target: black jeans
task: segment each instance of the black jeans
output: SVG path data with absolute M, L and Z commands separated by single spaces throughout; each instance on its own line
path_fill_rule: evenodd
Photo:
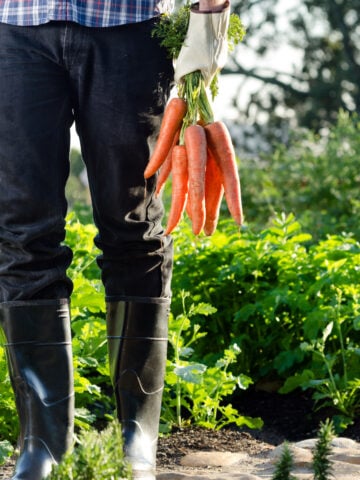
M 70 128 L 74 120 L 80 140 L 82 154 L 87 167 L 93 206 L 94 219 L 99 232 L 95 240 L 102 253 L 98 260 L 108 300 L 121 300 L 130 297 L 169 297 L 172 262 L 172 240 L 163 234 L 162 222 L 163 208 L 161 201 L 154 196 L 155 178 L 145 181 L 143 173 L 156 139 L 164 107 L 172 85 L 173 72 L 172 63 L 151 33 L 155 20 L 130 25 L 107 28 L 90 28 L 67 22 L 56 22 L 34 27 L 22 27 L 0 24 L 0 302 L 46 298 L 69 297 L 73 285 L 66 272 L 73 254 L 63 243 L 67 205 L 64 192 L 69 172 Z

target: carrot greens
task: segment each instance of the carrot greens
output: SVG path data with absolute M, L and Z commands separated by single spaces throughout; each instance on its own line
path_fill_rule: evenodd
M 163 14 L 154 28 L 152 34 L 155 37 L 159 38 L 161 44 L 167 51 L 170 58 L 177 59 L 185 39 L 188 27 L 191 7 L 191 3 L 188 2 L 171 14 Z M 238 15 L 231 12 L 227 34 L 228 48 L 229 52 L 232 52 L 237 44 L 240 43 L 245 35 L 246 31 Z M 211 82 L 210 89 L 213 100 L 218 92 L 218 73 Z

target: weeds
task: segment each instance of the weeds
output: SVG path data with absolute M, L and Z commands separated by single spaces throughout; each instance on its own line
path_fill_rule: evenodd
M 122 448 L 123 444 L 121 428 L 116 420 L 110 422 L 107 428 L 100 432 L 95 430 L 83 431 L 79 437 L 79 442 L 71 453 L 67 453 L 59 464 L 54 467 L 47 480 L 119 480 L 131 479 L 131 473 L 130 466 L 125 462 Z
M 334 427 L 331 421 L 327 420 L 326 422 L 322 423 L 319 431 L 318 438 L 313 455 L 313 460 L 314 480 L 329 480 L 333 476 L 332 471 L 332 466 L 329 457 L 332 452 L 331 446 L 331 442 L 334 436 Z
M 333 476 L 331 461 L 328 459 L 332 452 L 331 447 L 331 442 L 334 436 L 334 427 L 332 421 L 328 420 L 321 424 L 318 433 L 318 438 L 313 453 L 313 461 L 312 466 L 314 474 L 313 480 L 330 480 Z M 282 453 L 279 460 L 276 464 L 272 480 L 298 480 L 290 473 L 294 466 L 293 454 L 292 453 L 288 443 L 286 441 L 283 446 Z
M 272 480 L 295 480 L 295 476 L 290 475 L 294 465 L 293 456 L 287 442 L 283 444 L 282 454 L 279 461 L 276 465 L 274 473 Z

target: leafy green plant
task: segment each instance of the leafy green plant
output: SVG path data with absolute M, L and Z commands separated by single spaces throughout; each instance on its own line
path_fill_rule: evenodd
M 4 345 L 6 342 L 4 334 L 0 327 L 0 389 L 1 393 L 0 398 L 0 423 L 1 427 L 0 436 L 0 466 L 5 463 L 8 458 L 14 453 L 16 443 L 19 432 L 19 422 L 16 409 L 15 401 L 8 372 L 7 362 Z
M 192 304 L 187 308 L 184 301 L 189 297 L 189 293 L 181 292 L 184 312 L 175 318 L 171 316 L 169 338 L 172 354 L 168 360 L 164 403 L 166 412 L 163 416 L 168 429 L 174 424 L 180 427 L 192 422 L 200 426 L 213 429 L 219 429 L 228 424 L 234 424 L 239 426 L 246 425 L 251 428 L 259 428 L 262 424 L 261 420 L 243 416 L 229 404 L 224 404 L 225 398 L 231 395 L 236 388 L 246 389 L 251 382 L 250 378 L 244 375 L 234 376 L 227 368 L 234 362 L 241 351 L 235 343 L 224 351 L 223 355 L 212 367 L 191 359 L 194 350 L 192 346 L 197 340 L 206 336 L 206 332 L 201 332 L 198 324 L 191 324 L 191 319 L 200 315 L 208 317 L 217 310 L 205 303 Z M 172 407 L 175 407 L 176 414 L 172 414 Z M 175 394 L 171 395 L 172 390 Z
M 333 423 L 329 420 L 328 420 L 321 424 L 318 434 L 318 439 L 315 445 L 315 448 L 313 454 L 313 460 L 314 480 L 329 480 L 333 475 L 333 469 L 329 457 L 332 453 L 331 442 L 334 436 L 334 428 Z
M 304 302 L 302 279 L 307 280 L 307 253 L 304 244 L 312 237 L 301 232 L 301 228 L 293 216 L 277 218 L 272 227 L 258 234 L 245 230 L 240 234 L 232 227 L 230 222 L 222 222 L 221 228 L 211 237 L 195 243 L 187 234 L 187 226 L 184 226 L 180 236 L 175 237 L 175 269 L 173 279 L 173 311 L 175 315 L 181 313 L 181 299 L 177 293 L 182 290 L 190 291 L 194 302 L 205 301 L 217 307 L 217 314 L 208 322 L 204 319 L 199 319 L 200 326 L 205 327 L 211 340 L 212 350 L 208 349 L 209 341 L 200 339 L 197 345 L 197 354 L 207 362 L 218 352 L 224 350 L 230 343 L 237 343 L 242 351 L 237 363 L 239 370 L 252 377 L 259 378 L 275 368 L 273 360 L 281 351 L 288 351 L 295 344 L 293 335 L 302 323 L 302 310 L 307 309 L 308 304 Z
M 318 439 L 314 447 L 312 467 L 314 474 L 313 480 L 330 480 L 333 476 L 333 470 L 331 462 L 329 458 L 332 452 L 331 442 L 335 434 L 333 422 L 328 419 L 325 422 L 321 423 L 318 432 Z M 280 458 L 275 466 L 275 470 L 272 477 L 272 480 L 296 480 L 297 477 L 295 477 L 291 474 L 294 464 L 293 454 L 289 446 L 288 442 L 284 442 Z
M 198 339 L 193 359 L 210 365 L 228 345 L 236 343 L 242 352 L 230 369 L 236 374 L 240 372 L 249 376 L 256 382 L 267 379 L 285 382 L 283 393 L 303 386 L 310 380 L 323 380 L 329 377 L 328 371 L 313 350 L 304 346 L 321 345 L 323 333 L 331 321 L 334 327 L 327 339 L 323 353 L 326 359 L 333 358 L 332 369 L 339 389 L 341 388 L 349 417 L 356 415 L 360 404 L 357 390 L 360 357 L 359 310 L 360 287 L 358 269 L 360 262 L 360 243 L 350 235 L 330 236 L 320 242 L 312 243 L 311 235 L 303 232 L 301 226 L 294 216 L 278 215 L 269 227 L 258 233 L 245 229 L 240 234 L 231 226 L 231 222 L 223 221 L 218 231 L 210 238 L 193 241 L 186 222 L 182 226 L 181 235 L 175 237 L 175 267 L 173 279 L 173 314 L 177 317 L 182 311 L 181 290 L 191 291 L 193 303 L 204 301 L 216 307 L 218 312 L 209 321 L 204 317 L 198 317 L 197 322 L 207 333 L 207 337 Z M 309 387 L 316 393 L 317 384 L 313 383 Z
M 125 462 L 122 448 L 123 444 L 121 428 L 118 422 L 114 420 L 103 430 L 99 432 L 92 429 L 88 431 L 82 431 L 79 436 L 78 443 L 72 452 L 67 453 L 59 464 L 53 468 L 46 480 L 90 480 L 131 479 L 131 467 Z
M 240 167 L 243 179 L 242 188 L 244 208 L 247 222 L 259 232 L 281 212 L 288 214 L 294 213 L 303 228 L 311 234 L 314 240 L 324 239 L 327 234 L 340 234 L 344 232 L 352 232 L 359 239 L 360 229 L 358 220 L 360 212 L 358 160 L 360 156 L 360 121 L 358 115 L 339 112 L 337 124 L 329 130 L 316 134 L 307 130 L 292 131 L 288 142 L 276 145 L 272 151 L 262 153 L 259 158 L 250 155 L 241 155 Z
M 1 427 L 0 436 L 0 464 L 4 462 L 5 458 L 13 452 L 9 445 L 15 445 L 19 430 L 19 423 L 17 415 L 14 397 L 8 373 L 5 351 L 1 344 L 5 343 L 5 339 L 0 329 L 0 389 L 1 393 L 0 398 L 0 423 Z
M 360 410 L 360 380 L 358 376 L 360 364 L 360 350 L 354 334 L 358 329 L 357 322 L 359 307 L 359 289 L 353 285 L 347 273 L 345 285 L 340 279 L 342 275 L 341 270 L 346 264 L 346 257 L 340 258 L 338 254 L 336 261 L 332 264 L 331 257 L 327 255 L 326 262 L 329 270 L 336 273 L 337 279 L 328 286 L 329 291 L 328 304 L 322 301 L 321 310 L 317 310 L 317 317 L 309 318 L 304 325 L 306 340 L 299 345 L 302 351 L 312 355 L 312 366 L 287 378 L 281 390 L 284 394 L 298 387 L 305 389 L 310 388 L 314 391 L 313 397 L 320 408 L 332 406 L 339 413 L 333 417 L 335 428 L 337 432 L 345 429 Z
M 297 480 L 291 473 L 294 465 L 293 456 L 291 451 L 287 442 L 284 442 L 281 455 L 279 460 L 276 464 L 274 473 L 271 480 Z
M 324 367 L 323 372 L 320 368 L 306 371 L 301 375 L 293 377 L 289 377 L 281 391 L 285 393 L 293 389 L 295 385 L 305 389 L 310 388 L 314 390 L 313 397 L 319 405 L 318 408 L 328 406 L 333 407 L 340 413 L 333 418 L 337 431 L 343 430 L 350 424 L 360 409 L 360 378 L 348 379 L 348 370 L 346 358 L 348 357 L 348 353 L 345 348 L 341 345 L 339 353 L 327 353 L 326 348 L 326 341 L 332 331 L 334 326 L 333 322 L 330 322 L 325 329 L 321 339 L 316 340 L 309 344 L 305 342 L 300 347 L 308 352 L 312 353 L 315 361 L 319 360 Z M 335 368 L 337 363 L 341 363 L 341 371 L 335 374 Z M 316 378 L 316 373 L 321 374 L 322 373 L 322 378 Z
M 6 440 L 2 440 L 1 442 L 0 440 L 0 466 L 4 464 L 8 457 L 9 457 L 14 453 L 14 449 L 10 442 Z

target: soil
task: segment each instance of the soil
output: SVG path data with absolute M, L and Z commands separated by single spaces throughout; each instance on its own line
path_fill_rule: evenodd
M 279 445 L 285 441 L 294 442 L 316 437 L 321 422 L 331 417 L 335 412 L 328 409 L 316 411 L 314 403 L 309 394 L 298 392 L 286 395 L 249 389 L 241 394 L 238 399 L 233 399 L 232 404 L 242 414 L 253 417 L 261 417 L 264 423 L 262 430 L 253 430 L 246 428 L 234 428 L 228 427 L 218 431 L 212 431 L 200 428 L 193 428 L 175 429 L 170 436 L 159 438 L 158 455 L 158 465 L 164 467 L 171 467 L 179 464 L 182 456 L 195 451 L 217 451 L 242 452 L 255 455 L 269 448 Z M 360 441 L 360 419 L 357 419 L 341 436 Z
M 168 436 L 164 436 L 159 439 L 157 463 L 159 467 L 174 468 L 180 464 L 181 457 L 189 453 L 197 451 L 211 451 L 243 452 L 252 455 L 256 455 L 285 441 L 294 442 L 316 437 L 320 423 L 333 415 L 334 411 L 323 409 L 317 412 L 309 394 L 300 392 L 284 395 L 250 389 L 233 399 L 232 405 L 238 409 L 240 413 L 253 417 L 261 417 L 264 423 L 262 429 L 256 430 L 229 427 L 216 431 L 195 427 L 176 429 Z M 360 418 L 340 435 L 360 442 Z M 0 468 L 0 480 L 5 480 L 10 478 L 13 467 L 12 463 Z

